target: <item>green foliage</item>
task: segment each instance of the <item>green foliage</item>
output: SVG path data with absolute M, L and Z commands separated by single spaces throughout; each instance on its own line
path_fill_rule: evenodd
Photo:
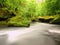
M 54 23 L 56 21 L 58 23 L 60 23 L 59 18 L 60 20 L 60 15 L 59 17 L 60 11 L 60 5 L 59 7 L 60 3 L 60 0 L 46 0 L 38 3 L 35 1 L 39 1 L 37 0 L 0 0 L 0 18 L 8 19 L 4 21 L 8 23 L 2 23 L 7 25 L 10 26 L 10 25 L 17 26 L 28 26 L 32 20 L 37 20 L 41 18 L 45 19 L 43 20 L 48 20 L 49 19 L 53 17 L 53 19 L 54 20 L 50 21 L 50 23 Z M 55 14 L 55 16 L 58 15 L 57 17 L 54 17 Z M 38 19 L 38 17 L 39 17 L 39 18 Z M 52 16 L 52 17 L 51 17 L 51 16 Z
M 56 24 L 60 23 L 60 14 L 59 16 L 60 12 L 60 5 L 59 7 L 60 3 L 60 0 L 45 0 L 45 3 L 44 0 L 42 2 L 42 3 L 37 4 L 38 6 L 37 7 L 37 11 L 38 15 L 42 16 L 44 18 L 42 19 L 49 18 L 51 16 L 53 16 L 54 17 L 52 21 L 49 22 L 51 23 L 56 23 Z M 54 16 L 58 15 L 57 16 L 57 17 Z M 50 16 L 48 17 L 45 16 Z M 41 18 L 41 17 L 40 16 L 40 18 Z
M 43 2 L 39 4 L 38 9 L 39 11 L 41 16 L 42 15 L 54 15 L 60 13 L 60 5 L 59 7 L 60 3 L 60 0 L 45 0 L 45 3 L 44 0 L 43 1 Z M 40 9 L 41 10 L 39 10 L 39 9 Z
M 30 16 L 29 18 L 30 15 L 28 13 L 28 9 L 30 8 L 28 8 L 30 4 L 29 5 L 30 2 L 26 0 L 12 0 L 14 1 L 10 0 L 1 0 L 0 3 L 0 18 L 9 18 L 5 21 L 7 21 L 7 25 L 22 26 L 28 26 L 28 25 L 30 22 Z M 29 3 L 28 4 L 28 2 L 29 2 Z M 32 10 L 32 9 L 31 8 L 31 10 Z M 2 13 L 1 14 L 1 12 L 2 12 Z
M 31 22 L 28 18 L 19 16 L 16 16 L 14 17 L 10 19 L 9 18 L 8 25 L 11 26 L 29 26 L 30 22 Z
M 60 14 L 58 15 L 56 15 L 52 21 L 50 23 L 56 24 L 60 24 Z

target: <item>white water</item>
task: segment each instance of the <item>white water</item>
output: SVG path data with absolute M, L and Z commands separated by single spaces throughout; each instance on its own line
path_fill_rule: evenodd
M 42 34 L 46 34 L 48 33 L 44 31 L 46 31 L 53 26 L 58 26 L 56 25 L 49 24 L 41 23 L 34 23 L 36 24 L 31 24 L 31 26 L 27 28 L 14 27 L 12 28 L 13 27 L 9 28 L 0 29 L 3 31 L 8 34 L 8 38 L 7 43 L 14 45 L 56 45 L 56 42 L 50 37 L 44 35 Z

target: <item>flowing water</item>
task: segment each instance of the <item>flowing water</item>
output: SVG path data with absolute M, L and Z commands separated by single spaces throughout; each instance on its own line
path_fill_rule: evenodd
M 8 38 L 6 39 L 7 41 L 6 43 L 7 45 L 57 45 L 57 42 L 52 37 L 54 37 L 52 36 L 52 37 L 50 36 L 50 32 L 55 32 L 50 30 L 56 29 L 55 30 L 58 30 L 58 28 L 55 27 L 60 27 L 60 26 L 57 25 L 53 25 L 53 24 L 47 24 L 47 23 L 38 23 L 37 21 L 36 23 L 32 23 L 30 27 L 6 27 L 2 29 L 2 28 L 0 30 L 1 30 L 0 32 L 2 31 L 4 33 L 7 35 Z M 2 39 L 2 42 L 4 43 Z M 60 30 L 60 29 L 59 30 Z M 49 33 L 48 32 L 49 32 Z M 60 33 L 60 32 L 59 33 Z M 52 34 L 52 33 L 51 33 Z M 5 38 L 6 38 L 6 37 Z M 1 42 L 1 41 L 0 42 Z M 4 44 L 3 45 L 4 45 Z

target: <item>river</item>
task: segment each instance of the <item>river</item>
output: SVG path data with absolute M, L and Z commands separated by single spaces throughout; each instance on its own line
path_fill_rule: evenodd
M 47 31 L 52 28 L 51 27 L 55 28 L 55 27 L 60 27 L 59 25 L 47 24 L 47 23 L 38 23 L 37 21 L 36 23 L 32 23 L 30 27 L 5 27 L 5 28 L 2 28 L 0 30 L 1 30 L 0 32 L 3 31 L 4 33 L 7 33 L 8 36 L 8 38 L 7 38 L 7 42 L 9 45 L 57 45 L 56 41 L 52 37 L 48 36 L 49 35 Z M 54 26 L 56 26 L 54 27 Z M 56 30 L 57 30 L 57 29 Z M 60 30 L 60 29 L 59 30 Z

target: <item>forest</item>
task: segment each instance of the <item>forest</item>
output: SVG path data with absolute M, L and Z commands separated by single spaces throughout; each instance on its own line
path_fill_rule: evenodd
M 28 26 L 31 24 L 29 23 L 36 22 L 41 22 L 53 24 L 60 24 L 60 0 L 40 0 L 42 1 L 38 0 L 12 0 L 14 1 L 10 0 L 0 0 L 0 25 L 13 26 L 18 26 L 16 27 L 24 26 Z

